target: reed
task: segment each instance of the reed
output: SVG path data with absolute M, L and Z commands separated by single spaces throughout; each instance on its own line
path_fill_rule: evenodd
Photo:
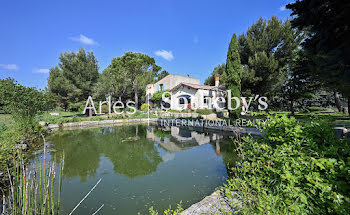
M 59 214 L 60 197 L 62 184 L 62 175 L 64 167 L 64 156 L 61 160 L 58 170 L 58 181 L 56 178 L 56 167 L 55 162 L 45 162 L 45 155 L 46 151 L 44 149 L 44 155 L 36 161 L 34 165 L 26 166 L 23 157 L 19 152 L 19 159 L 17 159 L 13 168 L 7 168 L 8 178 L 9 176 L 10 189 L 7 195 L 3 195 L 2 208 L 2 214 L 10 214 L 14 215 L 21 214 L 26 215 L 49 214 Z M 54 187 L 55 188 L 58 183 L 58 191 L 56 196 Z

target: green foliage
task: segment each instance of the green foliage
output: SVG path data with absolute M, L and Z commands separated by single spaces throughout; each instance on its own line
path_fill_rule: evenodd
M 348 19 L 348 13 L 350 5 L 349 1 L 342 1 L 326 0 L 322 1 L 312 0 L 301 0 L 289 4 L 285 7 L 292 10 L 293 19 L 291 20 L 293 26 L 303 31 L 307 35 L 307 39 L 303 41 L 303 46 L 310 61 L 310 66 L 313 67 L 312 72 L 312 77 L 316 80 L 320 81 L 333 90 L 339 91 L 345 96 L 349 98 L 350 96 L 350 74 L 349 70 L 350 54 L 350 50 L 349 35 L 350 31 Z
M 14 79 L 9 78 L 5 79 L 0 79 L 0 110 L 5 112 L 9 110 L 6 110 L 6 105 L 7 105 L 11 102 L 12 96 L 12 94 L 15 88 L 16 83 Z
M 329 109 L 321 107 L 309 107 L 307 110 L 310 112 L 316 112 L 325 111 L 329 111 Z
M 273 17 L 267 21 L 261 18 L 248 29 L 246 33 L 239 36 L 240 58 L 243 66 L 242 83 L 242 90 L 245 96 L 252 94 L 257 95 L 262 95 L 266 96 L 271 95 L 281 90 L 282 85 L 285 81 L 287 77 L 285 72 L 288 64 L 293 55 L 293 51 L 299 46 L 301 38 L 299 37 L 299 33 L 292 29 L 289 21 L 287 20 L 283 22 L 276 17 Z
M 165 215 L 176 215 L 183 211 L 184 210 L 181 205 L 182 202 L 181 202 L 178 204 L 177 205 L 176 209 L 172 209 L 170 205 L 169 208 L 162 213 Z M 149 210 L 149 213 L 152 215 L 159 215 L 159 212 L 153 209 L 153 208 L 152 206 Z
M 98 70 L 97 60 L 92 52 L 85 53 L 84 49 L 80 49 L 77 53 L 70 52 L 66 52 L 60 55 L 60 61 L 59 65 L 55 67 L 50 69 L 50 73 L 48 81 L 48 85 L 49 91 L 57 96 L 58 103 L 66 110 L 68 109 L 70 104 L 74 104 L 85 101 L 87 100 L 88 96 L 92 95 L 93 90 L 96 83 L 99 75 Z
M 145 103 L 141 105 L 141 111 L 146 111 L 146 112 L 150 110 L 151 108 L 150 104 L 146 103 Z
M 170 73 L 165 70 L 161 71 L 161 72 L 157 74 L 157 81 L 161 80 L 162 79 L 168 75 L 170 75 L 168 74 Z
M 126 101 L 127 99 L 131 99 L 133 94 L 137 109 L 138 105 L 139 96 L 145 94 L 145 89 L 146 85 L 153 82 L 157 74 L 161 67 L 155 64 L 154 58 L 142 53 L 130 52 L 126 52 L 122 57 L 113 58 L 111 64 L 102 72 L 100 81 L 99 81 L 97 89 L 97 93 L 99 97 L 105 98 L 106 95 L 111 95 L 112 97 L 122 101 Z
M 208 115 L 213 113 L 213 111 L 209 109 L 197 109 L 196 112 L 201 115 Z
M 25 130 L 25 133 L 30 132 L 34 129 L 36 125 L 35 118 L 37 114 L 45 109 L 45 96 L 43 92 L 31 87 L 25 87 L 21 85 L 10 79 L 1 80 L 2 83 L 6 82 L 5 89 L 2 93 L 5 99 L 3 99 L 4 103 L 4 108 L 6 112 L 10 113 L 12 117 L 17 124 L 21 129 Z
M 287 80 L 283 86 L 283 93 L 284 97 L 290 104 L 290 110 L 294 115 L 294 103 L 300 100 L 311 99 L 315 97 L 315 93 L 320 87 L 320 83 L 314 80 L 310 74 L 312 70 L 309 67 L 309 63 L 310 65 L 309 59 L 305 56 L 305 52 L 302 48 L 294 53 L 292 58 L 289 63 L 287 71 L 286 71 L 288 76 Z
M 214 68 L 213 72 L 210 75 L 205 81 L 204 83 L 205 85 L 214 86 L 215 84 L 215 77 L 218 76 L 220 77 L 220 83 L 218 84 L 226 86 L 227 84 L 227 75 L 225 71 L 226 67 L 227 66 L 223 63 Z
M 170 96 L 170 95 L 167 90 L 162 90 L 164 91 L 158 91 L 152 95 L 152 99 L 158 107 L 158 105 L 159 105 L 162 100 L 162 96 L 164 92 L 165 94 L 166 92 L 165 97 L 169 98 Z
M 4 125 L 1 129 L 0 134 L 0 171 L 1 171 L 5 172 L 6 168 L 6 167 L 12 159 L 16 157 L 16 154 L 15 143 L 20 141 L 22 137 L 22 132 L 17 128 L 13 127 L 9 128 L 5 126 Z
M 240 98 L 241 94 L 241 86 L 242 68 L 240 58 L 239 50 L 239 46 L 236 35 L 235 33 L 232 37 L 228 50 L 227 56 L 226 67 L 226 73 L 227 89 L 232 91 L 231 92 L 231 96 Z M 233 118 L 238 118 L 240 115 L 241 110 L 242 109 L 238 108 L 235 110 L 230 111 L 230 117 Z M 232 99 L 232 107 L 236 107 L 236 101 Z
M 343 214 L 350 210 L 350 180 L 349 176 L 350 166 L 350 148 L 348 143 L 336 139 L 331 122 L 327 120 L 319 120 L 315 119 L 307 123 L 302 127 L 294 117 L 289 118 L 284 115 L 268 116 L 263 137 L 256 139 L 244 137 L 241 145 L 244 159 L 232 169 L 234 174 L 225 186 L 227 197 L 232 198 L 238 198 L 230 191 L 238 191 L 240 197 L 246 204 L 240 209 L 243 214 Z

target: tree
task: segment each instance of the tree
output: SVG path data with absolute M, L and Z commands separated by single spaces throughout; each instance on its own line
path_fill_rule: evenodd
M 214 86 L 215 84 L 215 77 L 218 76 L 220 77 L 220 84 L 222 85 L 226 85 L 227 83 L 226 78 L 227 80 L 227 76 L 225 71 L 226 67 L 226 64 L 224 63 L 222 64 L 220 64 L 214 68 L 213 72 L 210 75 L 205 81 L 204 83 L 205 85 Z
M 239 49 L 239 45 L 237 39 L 236 34 L 233 34 L 228 50 L 226 64 L 227 86 L 228 90 L 231 90 L 231 93 L 232 97 L 236 97 L 240 98 L 241 94 L 241 84 L 242 68 L 240 60 Z M 233 118 L 238 118 L 240 115 L 240 108 L 238 108 L 238 109 L 231 111 L 230 112 L 230 117 Z M 237 105 L 240 107 L 240 104 L 238 104 L 234 103 L 237 101 L 233 100 L 233 109 Z
M 168 91 L 166 90 L 162 90 L 155 92 L 152 96 L 152 100 L 155 104 L 156 106 L 160 106 L 160 105 L 162 101 L 162 97 L 164 93 L 166 93 L 165 96 L 165 97 L 169 98 L 170 96 Z
M 45 97 L 43 92 L 31 87 L 26 87 L 21 85 L 17 83 L 14 79 L 9 78 L 4 80 L 0 80 L 0 102 L 3 106 L 5 112 L 10 113 L 13 118 L 18 124 L 21 129 L 23 129 L 26 135 L 30 134 L 32 132 L 32 128 L 35 127 L 35 116 L 41 111 L 45 110 Z
M 268 96 L 272 96 L 281 90 L 283 84 L 287 78 L 286 71 L 287 66 L 292 57 L 293 51 L 297 48 L 301 40 L 300 33 L 292 29 L 289 19 L 283 22 L 276 17 L 273 17 L 267 21 L 261 18 L 248 29 L 246 33 L 239 36 L 240 58 L 243 66 L 242 83 L 242 92 L 248 95 L 251 94 Z
M 348 107 L 350 107 L 350 74 L 349 70 L 350 54 L 350 43 L 349 39 L 350 35 L 350 28 L 348 20 L 348 15 L 350 11 L 350 2 L 343 0 L 326 0 L 322 1 L 312 0 L 300 0 L 286 6 L 287 8 L 292 10 L 293 20 L 291 21 L 292 26 L 300 30 L 304 31 L 307 37 L 302 44 L 314 68 L 312 75 L 314 79 L 318 80 L 324 83 L 333 91 L 338 91 L 348 98 Z
M 310 74 L 311 70 L 309 66 L 309 59 L 305 55 L 305 51 L 302 49 L 298 49 L 300 50 L 295 51 L 295 57 L 291 61 L 288 66 L 287 71 L 288 78 L 286 82 L 283 86 L 283 90 L 284 96 L 289 102 L 289 108 L 293 116 L 295 112 L 294 104 L 297 100 L 307 98 L 305 99 L 310 99 L 315 97 L 315 91 L 320 88 L 320 83 L 314 80 Z
M 101 76 L 101 80 L 98 85 L 98 90 L 102 93 L 109 94 L 113 97 L 119 97 L 119 100 L 125 99 L 123 100 L 131 99 L 131 94 L 134 94 L 134 99 L 137 108 L 138 106 L 139 95 L 144 95 L 145 88 L 147 84 L 152 83 L 161 68 L 155 64 L 155 59 L 143 53 L 127 52 L 123 56 L 112 59 L 112 63 L 102 72 Z
M 87 53 L 82 48 L 76 53 L 70 52 L 66 52 L 60 55 L 59 59 L 60 61 L 59 65 L 50 69 L 50 73 L 48 81 L 48 87 L 49 91 L 57 95 L 60 103 L 62 104 L 65 110 L 70 109 L 78 109 L 82 102 L 86 100 L 92 93 L 99 77 L 97 61 L 92 51 Z
M 5 111 L 6 111 L 6 107 L 11 101 L 13 92 L 14 92 L 15 87 L 15 83 L 14 79 L 8 78 L 6 79 L 0 79 L 0 110 Z
M 157 76 L 157 81 L 161 80 L 162 79 L 168 75 L 170 75 L 168 74 L 170 73 L 165 70 L 161 71 Z

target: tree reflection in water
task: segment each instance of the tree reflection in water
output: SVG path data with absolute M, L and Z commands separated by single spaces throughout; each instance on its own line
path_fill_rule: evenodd
M 205 144 L 211 144 L 227 166 L 231 166 L 239 159 L 235 151 L 235 147 L 230 139 L 220 134 L 200 132 L 179 128 L 178 127 L 164 128 L 154 126 L 138 125 L 130 125 L 126 126 L 108 127 L 56 132 L 49 137 L 50 147 L 54 153 L 50 153 L 55 161 L 59 162 L 64 152 L 65 160 L 64 177 L 67 178 L 79 177 L 82 182 L 86 181 L 88 177 L 94 177 L 100 164 L 100 157 L 103 156 L 109 159 L 114 165 L 113 169 L 115 173 L 121 174 L 129 178 L 133 178 L 151 174 L 157 170 L 157 166 L 164 161 L 170 160 L 175 156 L 172 154 L 178 151 L 186 150 L 192 147 Z M 169 152 L 162 158 L 159 152 L 159 147 Z

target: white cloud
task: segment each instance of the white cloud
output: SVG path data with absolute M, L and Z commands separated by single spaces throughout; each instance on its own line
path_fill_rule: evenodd
M 174 59 L 174 57 L 172 53 L 172 51 L 160 50 L 159 50 L 154 53 L 156 54 L 154 55 L 159 56 L 163 58 L 168 61 L 170 61 Z
M 17 70 L 20 68 L 15 64 L 0 64 L 0 68 L 2 68 L 6 70 Z
M 33 69 L 34 74 L 35 73 L 39 73 L 46 74 L 50 72 L 50 70 L 48 69 L 41 68 L 43 69 L 34 68 L 36 69 Z
M 285 11 L 286 9 L 285 5 L 282 6 L 278 9 L 281 11 Z
M 86 36 L 82 34 L 81 33 L 79 37 L 70 37 L 71 40 L 75 41 L 80 42 L 87 45 L 97 45 L 98 43 L 91 38 L 89 38 Z

